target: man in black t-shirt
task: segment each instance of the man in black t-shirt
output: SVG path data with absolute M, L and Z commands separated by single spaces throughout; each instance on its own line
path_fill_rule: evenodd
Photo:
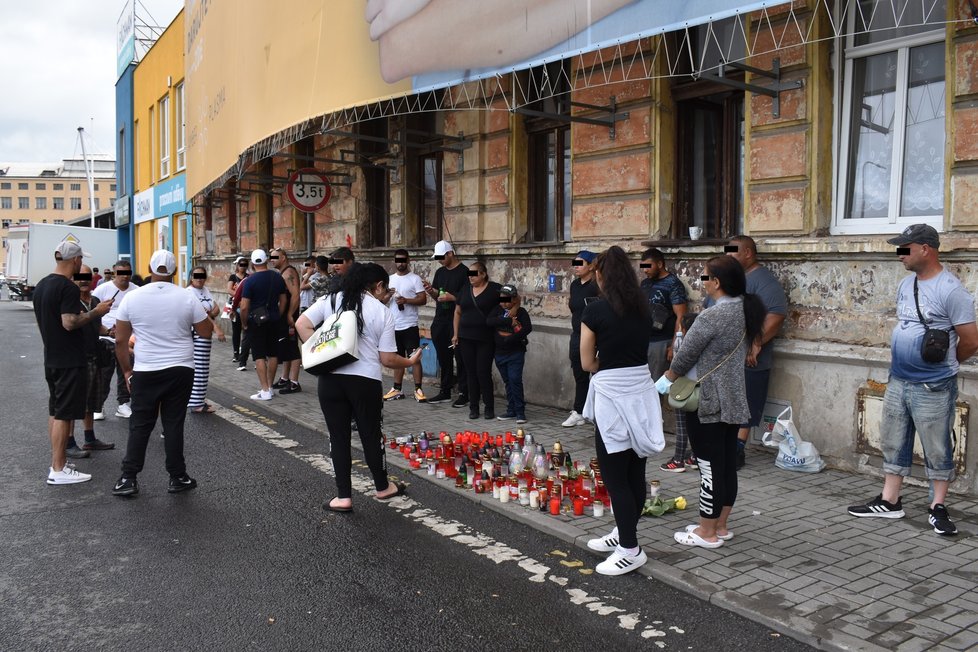
M 262 248 L 252 251 L 251 260 L 255 270 L 243 287 L 239 313 L 242 323 L 242 328 L 248 338 L 252 348 L 252 354 L 260 384 L 260 391 L 250 397 L 254 400 L 268 401 L 274 396 L 271 387 L 274 382 L 278 364 L 277 354 L 278 342 L 281 327 L 280 320 L 284 318 L 288 305 L 289 291 L 280 274 L 268 269 L 269 256 Z M 261 321 L 255 316 L 263 313 L 267 314 L 267 320 Z
M 113 300 L 105 301 L 87 312 L 83 312 L 79 287 L 71 280 L 80 271 L 84 253 L 77 243 L 64 241 L 55 249 L 56 270 L 37 284 L 33 297 L 34 310 L 44 347 L 45 378 L 49 389 L 49 418 L 48 427 L 52 450 L 51 461 L 47 483 L 52 485 L 73 484 L 90 480 L 92 475 L 81 473 L 66 464 L 65 448 L 73 420 L 84 418 L 87 383 L 85 348 L 82 327 L 106 314 L 112 306 Z
M 435 313 L 431 326 L 431 336 L 436 352 L 441 373 L 441 388 L 438 394 L 428 399 L 427 403 L 439 403 L 451 400 L 451 392 L 457 378 L 458 382 L 459 394 L 452 407 L 467 407 L 469 403 L 465 368 L 460 353 L 451 343 L 454 332 L 453 323 L 457 297 L 462 290 L 469 287 L 468 268 L 458 259 L 450 242 L 443 240 L 436 243 L 432 258 L 439 261 L 441 266 L 435 273 L 431 284 L 426 280 L 422 281 L 425 291 L 436 300 Z
M 653 321 L 648 350 L 648 363 L 653 380 L 659 378 L 669 366 L 668 350 L 677 332 L 681 332 L 681 321 L 687 310 L 688 297 L 685 286 L 677 276 L 667 270 L 664 255 L 656 248 L 649 248 L 642 255 L 640 265 L 642 276 L 640 287 L 648 298 L 652 313 Z

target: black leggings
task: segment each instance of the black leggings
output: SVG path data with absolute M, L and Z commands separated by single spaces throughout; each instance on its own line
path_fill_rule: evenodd
M 351 419 L 355 417 L 366 463 L 374 479 L 375 488 L 380 492 L 389 486 L 381 429 L 382 394 L 383 390 L 381 381 L 356 375 L 326 374 L 319 376 L 318 397 L 329 434 L 331 456 L 339 498 L 343 499 L 352 498 L 352 480 Z
M 700 516 L 706 519 L 719 519 L 722 508 L 733 506 L 737 497 L 738 487 L 736 465 L 738 424 L 718 423 L 700 423 L 697 412 L 686 412 L 690 441 L 697 459 L 701 480 L 699 507 Z
M 580 414 L 583 411 L 590 383 L 591 374 L 581 368 L 580 347 L 580 343 L 579 336 L 571 336 L 569 348 L 569 357 L 574 378 L 575 384 L 575 395 L 573 409 Z
M 232 327 L 232 344 L 234 356 L 238 358 L 241 351 L 241 340 L 242 330 L 240 320 L 236 315 L 231 321 Z
M 637 524 L 646 500 L 646 478 L 645 474 L 646 458 L 640 457 L 631 449 L 616 453 L 607 452 L 599 431 L 596 426 L 595 431 L 595 444 L 601 475 L 611 499 L 621 548 L 638 548 Z
M 460 338 L 458 346 L 461 350 L 462 357 L 467 375 L 467 384 L 470 412 L 475 413 L 479 411 L 480 396 L 486 411 L 494 411 L 494 391 L 492 377 L 492 368 L 494 357 L 494 344 L 492 340 L 487 341 L 464 339 Z

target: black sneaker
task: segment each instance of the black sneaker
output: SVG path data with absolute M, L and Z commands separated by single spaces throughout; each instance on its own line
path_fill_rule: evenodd
M 288 387 L 283 387 L 280 391 L 279 389 L 279 394 L 290 394 L 300 392 L 302 391 L 301 386 L 298 382 L 291 382 Z
M 740 470 L 744 467 L 746 463 L 745 456 L 745 448 L 741 448 L 737 451 L 736 460 L 736 470 Z
M 477 411 L 470 411 L 468 418 L 471 420 L 474 420 L 480 418 L 480 413 Z
M 451 400 L 451 394 L 444 392 L 440 392 L 432 397 L 428 398 L 426 402 L 430 404 L 439 403 L 443 403 Z
M 87 450 L 83 450 L 77 446 L 73 446 L 71 447 L 67 447 L 65 450 L 66 457 L 72 459 L 80 459 L 89 458 L 92 454 Z
M 507 411 L 503 414 L 498 416 L 497 419 L 503 421 L 516 419 L 516 415 L 511 413 Z
M 283 389 L 288 387 L 291 382 L 287 379 L 281 378 L 270 387 L 273 389 Z
M 178 493 L 196 488 L 197 484 L 196 480 L 185 473 L 179 476 L 171 476 L 169 481 L 168 490 L 169 493 Z
M 895 504 L 890 503 L 882 499 L 882 495 L 878 495 L 877 497 L 865 504 L 850 506 L 847 511 L 850 515 L 858 517 L 875 517 L 893 519 L 903 518 L 906 514 L 902 508 L 902 500 L 899 498 Z
M 938 504 L 933 507 L 928 509 L 929 516 L 928 521 L 933 528 L 935 533 L 944 536 L 951 536 L 957 534 L 957 529 L 955 525 L 951 520 L 948 512 L 944 504 Z
M 451 404 L 453 408 L 459 408 L 468 407 L 469 401 L 467 395 L 463 394 L 459 394 L 455 401 Z
M 116 496 L 126 497 L 138 494 L 139 490 L 136 478 L 128 478 L 124 476 L 118 479 L 112 490 L 112 494 Z

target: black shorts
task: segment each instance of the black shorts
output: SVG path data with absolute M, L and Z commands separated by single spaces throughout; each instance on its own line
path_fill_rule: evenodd
M 49 416 L 65 421 L 79 420 L 84 418 L 86 404 L 87 384 L 86 380 L 87 368 L 83 366 L 68 368 L 55 368 L 45 367 L 45 377 L 49 390 Z
M 745 382 L 747 399 L 750 413 L 750 421 L 746 424 L 742 424 L 742 427 L 755 427 L 759 425 L 762 417 L 767 398 L 770 375 L 770 369 L 762 370 L 757 370 L 749 368 L 745 368 Z
M 406 357 L 412 352 L 420 346 L 420 336 L 419 327 L 415 326 L 402 330 L 395 330 L 395 340 L 398 355 Z
M 298 338 L 294 331 L 290 337 L 288 322 L 285 318 L 280 321 L 277 351 L 277 357 L 280 362 L 287 362 L 300 359 L 301 355 L 298 342 Z
M 277 358 L 278 354 L 278 344 L 280 324 L 281 320 L 267 322 L 261 325 L 250 324 L 247 331 L 249 340 L 251 345 L 252 357 L 255 361 L 269 358 L 270 357 Z

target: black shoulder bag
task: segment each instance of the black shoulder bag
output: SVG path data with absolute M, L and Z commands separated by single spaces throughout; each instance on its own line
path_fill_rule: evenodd
M 261 326 L 270 321 L 271 315 L 268 306 L 272 293 L 272 283 L 269 283 L 269 287 L 265 303 L 264 305 L 258 306 L 249 312 L 249 322 L 257 326 Z
M 929 328 L 929 323 L 924 317 L 920 309 L 918 295 L 918 282 L 915 276 L 914 283 L 914 295 L 916 310 L 921 323 L 925 325 L 926 329 L 921 345 L 921 357 L 925 362 L 934 363 L 939 363 L 945 361 L 950 345 L 950 332 L 942 329 Z

